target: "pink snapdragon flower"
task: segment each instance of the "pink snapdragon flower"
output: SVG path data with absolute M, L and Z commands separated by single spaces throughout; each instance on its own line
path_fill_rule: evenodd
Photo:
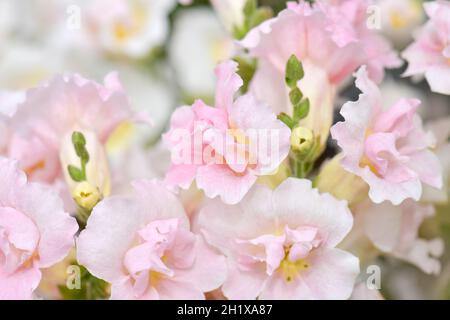
M 288 154 L 290 145 L 290 130 L 286 125 L 276 118 L 275 114 L 265 105 L 260 103 L 249 93 L 234 100 L 234 96 L 242 84 L 242 80 L 236 73 L 238 63 L 227 61 L 220 64 L 216 69 L 216 73 L 218 80 L 215 101 L 215 108 L 208 106 L 201 100 L 197 100 L 191 107 L 185 106 L 179 108 L 172 114 L 170 131 L 163 136 L 165 142 L 172 154 L 172 164 L 166 176 L 166 182 L 170 185 L 176 185 L 187 189 L 195 178 L 198 187 L 203 190 L 210 199 L 219 195 L 224 202 L 232 204 L 239 202 L 255 182 L 258 176 L 272 174 Z
M 293 2 L 288 2 L 287 9 L 280 12 L 278 16 L 265 22 L 251 31 L 241 43 L 250 50 L 251 55 L 256 56 L 284 77 L 284 67 L 291 54 L 295 54 L 301 61 L 308 61 L 325 69 L 331 82 L 335 84 L 340 84 L 352 74 L 362 64 L 368 65 L 370 76 L 377 82 L 382 81 L 385 67 L 397 67 L 401 62 L 386 40 L 375 32 L 375 26 L 369 29 L 367 21 L 368 15 L 367 10 L 371 2 L 366 0 L 334 0 L 332 1 L 317 1 L 311 5 L 305 1 Z
M 74 236 L 78 229 L 77 221 L 64 211 L 62 201 L 54 191 L 47 187 L 36 183 L 28 183 L 24 173 L 18 169 L 17 162 L 0 156 L 0 174 L 2 181 L 0 188 L 0 299 L 31 299 L 34 291 L 37 287 L 41 279 L 41 269 L 50 267 L 63 259 L 74 245 Z
M 9 143 L 8 152 L 9 157 L 19 160 L 20 167 L 24 170 L 30 180 L 51 183 L 62 176 L 62 170 L 59 158 L 62 140 L 75 131 L 85 131 L 94 133 L 103 145 L 113 130 L 122 122 L 133 117 L 128 100 L 122 88 L 116 73 L 111 73 L 106 76 L 104 85 L 85 79 L 78 75 L 57 76 L 38 87 L 26 91 L 24 101 L 17 106 L 17 110 L 10 120 L 11 139 Z
M 202 231 L 208 242 L 221 250 L 227 256 L 228 274 L 222 289 L 225 296 L 230 299 L 346 299 L 350 297 L 356 277 L 359 272 L 359 263 L 356 257 L 336 247 L 351 230 L 353 219 L 345 201 L 340 201 L 327 194 L 319 194 L 317 190 L 313 189 L 309 180 L 289 178 L 273 191 L 264 186 L 255 186 L 238 205 L 230 206 L 216 200 L 206 205 L 199 214 L 197 227 Z
M 423 3 L 426 13 L 430 19 L 419 31 L 415 38 L 415 42 L 410 45 L 402 54 L 409 64 L 404 76 L 424 75 L 430 86 L 432 91 L 439 93 L 450 95 L 450 2 L 438 0 L 438 1 Z
M 129 196 L 113 196 L 102 201 L 94 209 L 88 221 L 86 229 L 82 232 L 77 241 L 78 261 L 88 269 L 93 275 L 112 283 L 111 299 L 204 299 L 204 293 L 219 288 L 225 277 L 225 263 L 224 258 L 207 245 L 203 238 L 190 232 L 189 221 L 181 204 L 176 197 L 156 182 L 142 180 L 134 183 L 135 193 Z
M 414 99 L 402 99 L 390 106 L 383 106 L 379 89 L 368 77 L 366 69 L 363 65 L 356 73 L 356 86 L 362 91 L 357 102 L 348 102 L 341 108 L 341 113 L 345 120 L 334 125 L 331 129 L 331 134 L 343 151 L 344 156 L 341 163 L 345 169 L 360 177 L 367 182 L 370 188 L 369 193 L 370 198 L 376 203 L 388 200 L 397 205 L 407 198 L 419 200 L 422 192 L 422 182 L 437 188 L 442 187 L 442 179 L 441 166 L 437 157 L 429 148 L 434 144 L 434 137 L 424 131 L 420 117 L 415 113 L 421 101 Z
M 286 62 L 293 53 L 302 62 L 305 76 L 296 84 L 310 101 L 311 108 L 307 117 L 301 121 L 301 125 L 312 130 L 316 136 L 320 136 L 321 144 L 325 146 L 333 118 L 334 103 L 337 90 L 344 85 L 354 71 L 363 64 L 368 65 L 370 77 L 379 83 L 383 79 L 384 68 L 398 67 L 402 63 L 387 41 L 372 28 L 369 28 L 367 23 L 369 19 L 368 8 L 371 1 L 363 0 L 334 0 L 330 1 L 315 1 L 313 5 L 304 1 L 288 2 L 287 7 L 274 18 L 266 21 L 249 32 L 241 43 L 249 52 L 251 56 L 258 58 L 258 68 L 249 86 L 250 90 L 257 98 L 271 106 L 276 113 L 284 112 L 291 113 L 292 107 L 289 98 L 289 91 L 284 80 Z

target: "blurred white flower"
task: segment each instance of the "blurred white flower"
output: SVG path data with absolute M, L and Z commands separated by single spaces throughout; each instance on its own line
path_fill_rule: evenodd
M 60 51 L 55 50 L 51 47 L 42 45 L 36 46 L 25 44 L 15 41 L 10 41 L 0 61 L 0 88 L 11 90 L 20 90 L 35 86 L 43 80 L 48 78 L 60 71 L 64 71 L 62 58 L 63 56 Z
M 11 31 L 14 23 L 13 10 L 13 1 L 6 0 L 2 0 L 1 2 L 0 0 L 0 56 L 1 54 L 1 50 L 10 34 Z
M 420 26 L 425 19 L 425 13 L 422 7 L 422 0 L 398 0 L 394 1 L 390 0 L 378 0 L 377 3 L 381 10 L 381 16 L 382 30 L 385 36 L 388 37 L 395 46 L 400 49 L 405 47 L 408 43 L 412 41 L 412 35 L 414 30 L 419 26 Z
M 14 38 L 23 40 L 30 43 L 46 41 L 51 37 L 52 33 L 56 32 L 66 18 L 66 9 L 69 5 L 73 5 L 74 1 L 68 0 L 0 0 L 0 34 L 5 31 L 13 32 Z
M 179 84 L 184 93 L 190 96 L 204 97 L 213 95 L 215 85 L 214 68 L 218 62 L 226 59 L 232 56 L 234 47 L 233 41 L 218 20 L 213 11 L 207 8 L 191 8 L 182 11 L 176 16 L 172 38 L 170 42 L 169 51 L 170 60 L 175 70 Z
M 86 17 L 88 25 L 88 30 L 96 43 L 98 43 L 105 50 L 110 53 L 127 56 L 134 58 L 142 58 L 149 54 L 153 48 L 163 44 L 167 37 L 169 29 L 168 15 L 175 5 L 177 0 L 97 0 L 90 2 L 86 10 Z
M 243 10 L 247 0 L 211 0 L 211 4 L 218 15 L 223 24 L 229 32 L 233 31 L 233 28 L 237 26 L 238 27 L 242 26 L 244 19 L 244 15 Z

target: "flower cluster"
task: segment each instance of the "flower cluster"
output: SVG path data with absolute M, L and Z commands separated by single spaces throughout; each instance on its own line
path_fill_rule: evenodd
M 263 7 L 255 0 L 213 0 L 207 5 L 187 0 L 86 1 L 77 6 L 61 1 L 48 1 L 44 10 L 37 5 L 27 23 L 15 24 L 21 9 L 14 0 L 0 2 L 0 281 L 0 299 L 178 299 L 359 299 L 408 296 L 413 289 L 401 287 L 397 269 L 417 267 L 411 277 L 434 275 L 439 288 L 414 288 L 416 296 L 449 288 L 445 241 L 448 237 L 450 164 L 450 110 L 450 2 L 438 0 L 418 6 L 415 0 L 403 0 L 390 6 L 384 1 L 356 0 L 276 1 Z M 370 283 L 368 270 L 381 269 L 384 278 Z M 414 84 L 423 74 L 431 88 Z M 412 76 L 413 83 L 399 79 Z

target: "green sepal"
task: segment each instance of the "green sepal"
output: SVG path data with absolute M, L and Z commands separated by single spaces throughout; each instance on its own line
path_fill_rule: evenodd
M 310 107 L 310 103 L 308 98 L 306 98 L 299 103 L 294 105 L 293 117 L 295 122 L 297 122 L 301 120 L 302 119 L 306 118 L 309 113 Z
M 285 77 L 286 84 L 287 84 L 289 88 L 293 89 L 297 86 L 297 82 L 303 78 L 304 74 L 303 66 L 296 56 L 294 55 L 295 54 L 291 55 L 286 64 Z
M 85 180 L 86 178 L 84 172 L 80 169 L 72 165 L 68 165 L 67 169 L 70 176 L 73 181 L 77 182 L 81 182 Z
M 86 149 L 86 140 L 84 136 L 81 132 L 75 131 L 72 135 L 72 142 L 74 146 L 75 151 L 77 155 L 85 165 L 87 163 L 89 162 L 89 154 L 87 150 Z
M 296 105 L 300 103 L 302 98 L 303 98 L 303 94 L 299 88 L 297 86 L 290 91 L 289 96 L 291 104 L 295 106 Z
M 282 112 L 283 113 L 278 114 L 277 118 L 285 124 L 291 129 L 293 129 L 296 124 L 294 120 L 288 115 L 286 113 Z

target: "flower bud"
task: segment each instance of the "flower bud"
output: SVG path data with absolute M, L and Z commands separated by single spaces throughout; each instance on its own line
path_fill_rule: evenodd
M 291 145 L 292 149 L 294 152 L 298 152 L 304 154 L 308 152 L 313 147 L 314 141 L 314 136 L 313 132 L 309 129 L 304 127 L 297 127 L 292 131 L 291 138 Z
M 85 209 L 90 210 L 103 198 L 110 194 L 110 178 L 109 167 L 104 147 L 99 141 L 95 133 L 90 131 L 75 130 L 69 133 L 63 138 L 60 150 L 60 160 L 64 171 L 65 179 L 68 185 L 72 197 L 80 207 Z
M 304 96 L 308 98 L 310 107 L 308 114 L 305 118 L 300 121 L 301 126 L 311 129 L 314 133 L 316 137 L 320 137 L 320 145 L 317 151 L 321 151 L 325 148 L 333 118 L 334 103 L 336 91 L 336 86 L 329 81 L 326 71 L 320 67 L 314 65 L 308 61 L 302 61 L 304 72 L 304 77 L 297 83 Z
M 97 187 L 93 185 L 86 181 L 81 182 L 76 184 L 75 188 L 72 192 L 72 196 L 76 203 L 81 207 L 85 209 L 90 210 L 102 199 L 102 195 Z

